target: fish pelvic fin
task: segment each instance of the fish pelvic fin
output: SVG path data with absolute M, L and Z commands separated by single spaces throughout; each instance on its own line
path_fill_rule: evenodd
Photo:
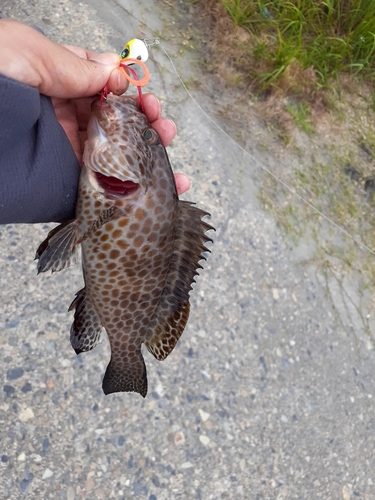
M 71 344 L 77 355 L 78 354 L 92 350 L 99 343 L 101 336 L 102 325 L 93 305 L 91 301 L 88 299 L 85 288 L 84 288 L 77 292 L 76 296 L 70 306 L 69 311 L 75 310 L 74 319 L 70 331 L 70 338 Z
M 103 391 L 105 395 L 117 392 L 138 392 L 141 396 L 145 398 L 147 394 L 148 385 L 146 368 L 140 346 L 139 351 L 131 360 L 124 360 L 112 357 L 109 364 L 108 364 L 102 385 Z
M 76 264 L 77 256 L 77 246 L 79 242 L 78 236 L 79 232 L 78 224 L 74 220 L 61 224 L 50 231 L 47 237 L 39 246 L 36 253 L 35 259 L 38 259 L 37 272 L 39 273 L 48 271 L 57 272 Z
M 211 251 L 204 244 L 212 239 L 206 236 L 205 232 L 214 228 L 201 219 L 208 213 L 194 206 L 191 202 L 179 201 L 179 210 L 176 222 L 176 234 L 173 253 L 170 264 L 169 271 L 159 305 L 151 321 L 145 342 L 146 346 L 156 359 L 163 360 L 170 354 L 184 330 L 188 319 L 190 307 L 189 300 L 190 291 L 198 273 L 196 269 L 203 268 L 198 262 L 206 257 L 202 253 Z

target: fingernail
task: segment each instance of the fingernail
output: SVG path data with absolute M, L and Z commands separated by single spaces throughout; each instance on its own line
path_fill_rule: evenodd
M 154 96 L 158 104 L 159 110 L 158 114 L 158 118 L 161 118 L 162 112 L 162 106 L 160 100 L 155 96 Z M 175 124 L 175 128 L 177 131 L 175 123 L 174 126 Z
M 127 69 L 120 67 L 118 71 L 117 78 L 117 89 L 119 93 L 123 93 L 127 90 L 129 83 L 125 75 L 125 73 L 129 73 Z
M 113 65 L 118 65 L 120 60 L 118 55 L 114 53 L 100 53 L 92 56 L 89 60 L 92 61 L 99 62 L 100 64 L 112 66 Z
M 174 126 L 175 131 L 173 137 L 174 138 L 177 133 L 177 127 L 174 121 L 170 119 L 169 120 Z

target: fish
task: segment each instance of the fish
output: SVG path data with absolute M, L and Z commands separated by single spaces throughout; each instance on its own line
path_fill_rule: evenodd
M 208 213 L 191 202 L 179 200 L 172 170 L 166 150 L 136 100 L 127 96 L 117 96 L 110 94 L 104 102 L 94 101 L 88 126 L 88 137 L 84 147 L 83 162 L 80 177 L 75 219 L 61 224 L 50 231 L 47 237 L 39 246 L 36 253 L 38 273 L 49 271 L 57 272 L 77 263 L 77 248 L 81 247 L 83 277 L 85 286 L 77 292 L 68 310 L 75 312 L 70 332 L 71 345 L 77 354 L 92 350 L 99 342 L 104 327 L 109 340 L 111 355 L 102 383 L 102 388 L 105 395 L 117 392 L 136 392 L 145 398 L 148 390 L 147 371 L 142 352 L 142 343 L 157 360 L 163 360 L 171 353 L 184 330 L 188 320 L 190 308 L 189 296 L 198 270 L 203 268 L 200 263 L 210 251 L 206 244 L 213 241 L 205 232 L 215 229 L 203 219 Z

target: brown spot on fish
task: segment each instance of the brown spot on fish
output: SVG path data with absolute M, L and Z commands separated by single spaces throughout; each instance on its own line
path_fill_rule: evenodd
M 123 240 L 118 240 L 117 242 L 116 240 L 116 245 L 119 247 L 124 250 L 128 248 L 129 247 L 129 243 L 127 241 Z
M 143 208 L 139 207 L 135 212 L 135 217 L 138 221 L 142 221 L 146 216 L 146 212 Z
M 134 238 L 134 242 L 133 243 L 135 247 L 139 247 L 143 244 L 144 240 L 144 237 L 141 235 L 139 235 Z
M 124 217 L 123 219 L 122 217 L 122 219 L 118 221 L 118 226 L 122 228 L 126 226 L 128 223 L 128 219 Z
M 133 234 L 137 233 L 140 229 L 140 225 L 137 221 L 137 223 L 132 223 L 129 227 L 128 229 L 129 233 L 127 234 Z
M 109 254 L 110 259 L 117 259 L 121 255 L 119 250 L 115 249 L 114 249 L 110 251 Z
M 146 201 L 145 205 L 147 210 L 149 210 L 153 208 L 154 207 L 154 203 L 153 199 L 149 196 L 146 199 Z
M 149 243 L 153 243 L 157 241 L 158 237 L 158 234 L 156 232 L 152 232 L 147 238 L 147 240 Z
M 117 239 L 120 238 L 123 233 L 124 232 L 120 229 L 117 229 L 112 232 L 112 237 L 113 239 Z

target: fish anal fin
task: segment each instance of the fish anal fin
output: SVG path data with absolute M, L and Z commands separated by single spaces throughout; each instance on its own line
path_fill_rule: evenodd
M 36 253 L 35 259 L 38 259 L 38 263 L 37 267 L 38 273 L 49 271 L 55 272 L 60 271 L 73 265 L 75 265 L 77 257 L 77 244 L 79 243 L 78 236 L 79 230 L 78 225 L 74 220 L 66 223 L 61 224 L 49 232 L 47 237 L 39 246 Z
M 185 302 L 181 307 L 172 314 L 165 318 L 164 324 L 156 324 L 153 330 L 153 334 L 150 340 L 145 341 L 145 344 L 150 353 L 159 361 L 163 360 L 171 353 L 184 330 L 189 316 L 190 306 L 190 302 Z
M 123 360 L 112 357 L 109 364 L 108 364 L 102 385 L 103 391 L 106 395 L 117 392 L 138 392 L 141 396 L 145 398 L 147 394 L 147 372 L 140 346 L 139 348 L 139 352 L 129 360 Z
M 86 296 L 86 289 L 84 288 L 77 293 L 75 298 L 69 307 L 69 311 L 75 310 L 74 319 L 70 331 L 70 338 L 71 344 L 77 355 L 78 354 L 92 350 L 98 343 L 100 341 L 102 326 L 93 304 Z
M 147 349 L 159 360 L 165 359 L 173 349 L 184 330 L 188 319 L 190 307 L 189 296 L 195 276 L 198 274 L 197 270 L 202 268 L 199 262 L 205 259 L 203 253 L 210 250 L 204 246 L 206 242 L 213 241 L 204 233 L 214 228 L 201 219 L 209 213 L 195 207 L 192 203 L 185 201 L 179 201 L 176 223 L 176 233 L 173 252 L 170 263 L 168 273 L 158 307 L 151 320 L 145 342 Z

